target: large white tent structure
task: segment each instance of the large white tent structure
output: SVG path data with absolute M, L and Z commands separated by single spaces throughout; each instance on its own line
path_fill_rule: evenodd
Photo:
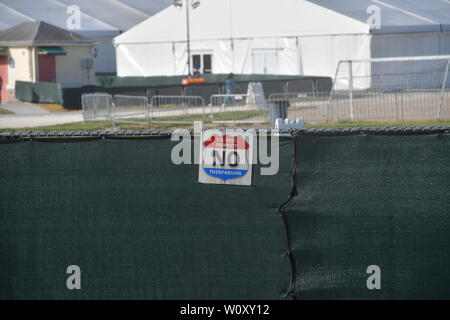
M 0 31 L 5 30 L 26 22 L 42 21 L 93 39 L 98 43 L 95 65 L 96 73 L 112 73 L 116 72 L 115 57 L 115 52 L 112 42 L 114 37 L 126 31 L 172 3 L 172 0 L 153 0 L 149 1 L 137 0 L 40 0 L 36 1 L 28 0 L 0 0 Z
M 265 73 L 272 74 L 334 76 L 339 60 L 363 60 L 382 57 L 450 54 L 450 2 L 445 0 L 338 0 L 333 1 L 319 0 L 201 0 L 201 5 L 190 13 L 191 65 L 205 73 Z M 118 76 L 184 75 L 188 73 L 187 65 L 186 16 L 185 7 L 170 6 L 114 39 L 116 50 Z M 355 74 L 368 72 L 366 70 L 352 70 Z M 360 68 L 370 68 L 370 64 L 361 64 Z M 192 0 L 183 0 L 183 4 L 190 4 Z M 377 18 L 373 16 L 377 9 L 380 14 Z M 371 23 L 378 18 L 379 25 Z

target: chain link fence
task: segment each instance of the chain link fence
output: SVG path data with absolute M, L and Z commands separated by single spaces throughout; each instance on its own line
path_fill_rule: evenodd
M 450 90 L 433 90 L 413 90 L 405 91 L 401 90 L 389 92 L 378 92 L 354 91 L 349 99 L 349 92 L 341 91 L 333 93 L 330 100 L 330 119 L 333 121 L 350 120 L 355 121 L 400 121 L 415 120 L 446 119 L 450 118 Z
M 338 64 L 329 101 L 329 121 L 349 120 L 354 121 L 394 121 L 413 120 L 446 119 L 450 118 L 450 81 L 449 76 L 450 56 L 432 56 L 430 57 L 405 57 L 347 61 L 342 61 Z

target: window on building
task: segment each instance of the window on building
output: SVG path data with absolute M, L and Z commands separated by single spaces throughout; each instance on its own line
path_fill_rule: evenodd
M 203 73 L 206 74 L 211 74 L 212 72 L 212 55 L 208 54 L 207 55 L 203 55 Z
M 194 54 L 191 59 L 192 63 L 192 70 L 193 74 L 211 74 L 212 72 L 212 55 L 210 54 Z
M 201 72 L 201 55 L 193 55 L 192 58 L 192 70 L 193 74 L 200 74 Z
M 257 51 L 253 53 L 253 73 L 258 74 L 274 74 L 278 73 L 278 51 Z

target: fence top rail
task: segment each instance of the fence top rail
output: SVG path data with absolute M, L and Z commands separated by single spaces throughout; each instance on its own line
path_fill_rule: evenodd
M 260 96 L 260 94 L 215 94 L 210 96 L 212 97 L 210 98 L 215 97 L 228 97 L 226 96 L 234 97 L 232 96 L 236 97 L 239 96 L 237 97 L 244 96 L 244 97 L 251 96 Z
M 153 98 L 151 99 L 160 98 L 175 98 L 186 99 L 184 98 L 193 99 L 202 99 L 203 101 L 203 97 L 199 96 L 189 95 L 155 95 L 151 97 Z
M 351 92 L 364 93 L 370 94 L 373 93 L 375 94 L 396 92 L 415 93 L 413 92 L 420 93 L 439 92 L 443 92 L 442 88 L 423 88 L 425 89 L 419 88 L 408 88 L 386 89 L 378 89 L 368 88 L 370 89 L 353 88 Z M 333 90 L 336 92 L 343 93 L 347 93 L 351 90 L 345 88 L 343 89 L 338 88 L 338 89 Z M 449 93 L 450 89 L 446 88 L 444 91 Z
M 121 98 L 136 98 L 147 99 L 147 97 L 145 96 L 136 96 L 129 94 L 115 94 L 114 97 Z
M 114 98 L 134 98 L 145 99 L 147 102 L 148 98 L 145 96 L 141 96 L 131 95 L 127 95 L 117 94 L 119 95 L 114 95 Z
M 180 103 L 185 104 L 189 104 L 192 106 L 198 107 L 205 106 L 205 101 L 203 97 L 202 96 L 182 95 L 156 95 L 151 98 L 151 104 L 152 106 L 157 105 L 161 105 L 166 103 L 169 104 L 175 104 Z
M 321 97 L 330 95 L 330 91 L 322 91 L 314 92 L 310 91 L 306 91 L 304 92 L 295 92 L 277 93 L 273 93 L 269 95 L 269 99 L 288 97 L 291 98 L 301 98 L 306 97 L 323 96 Z
M 112 95 L 111 94 L 99 92 L 100 93 L 90 93 L 82 94 L 82 98 L 87 97 L 92 97 L 103 96 L 112 97 Z
M 389 62 L 406 61 L 410 61 L 431 60 L 450 60 L 450 55 L 437 55 L 433 56 L 421 56 L 401 57 L 379 58 L 368 59 L 364 60 L 365 59 L 345 60 L 341 60 L 340 63 L 347 63 L 351 62 L 358 63 L 379 62 Z

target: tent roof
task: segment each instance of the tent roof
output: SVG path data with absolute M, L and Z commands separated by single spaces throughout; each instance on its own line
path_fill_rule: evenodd
M 67 11 L 68 7 L 72 5 L 79 6 L 81 13 L 81 30 L 77 30 L 78 33 L 85 35 L 114 35 L 127 30 L 164 8 L 172 4 L 171 0 L 91 0 L 41 0 L 37 1 L 25 0 L 0 0 L 0 30 L 4 30 L 25 22 L 36 21 L 43 21 L 65 29 L 67 20 L 70 15 Z
M 95 41 L 82 36 L 43 22 L 24 22 L 22 24 L 0 32 L 0 45 L 5 46 L 19 46 L 26 45 L 24 46 L 39 45 L 51 45 L 55 44 L 59 45 L 68 44 L 81 44 L 90 45 Z
M 307 0 L 323 7 L 340 13 L 366 23 L 369 16 L 367 12 L 368 6 L 375 5 L 380 8 L 381 25 L 381 29 L 373 29 L 372 32 L 375 33 L 433 32 L 450 31 L 450 1 L 446 0 L 350 0 Z
M 120 2 L 138 10 L 145 13 L 149 16 L 153 15 L 165 8 L 173 4 L 173 0 L 123 0 L 119 0 Z
M 223 38 L 296 36 L 305 35 L 369 33 L 368 25 L 357 20 L 310 2 L 301 0 L 231 0 L 227 1 L 219 0 L 202 0 L 200 6 L 196 9 L 191 11 L 191 36 L 193 40 L 201 40 Z M 185 41 L 186 37 L 186 16 L 185 7 L 179 8 L 171 6 L 141 23 L 127 32 L 115 38 L 115 44 L 126 43 Z

